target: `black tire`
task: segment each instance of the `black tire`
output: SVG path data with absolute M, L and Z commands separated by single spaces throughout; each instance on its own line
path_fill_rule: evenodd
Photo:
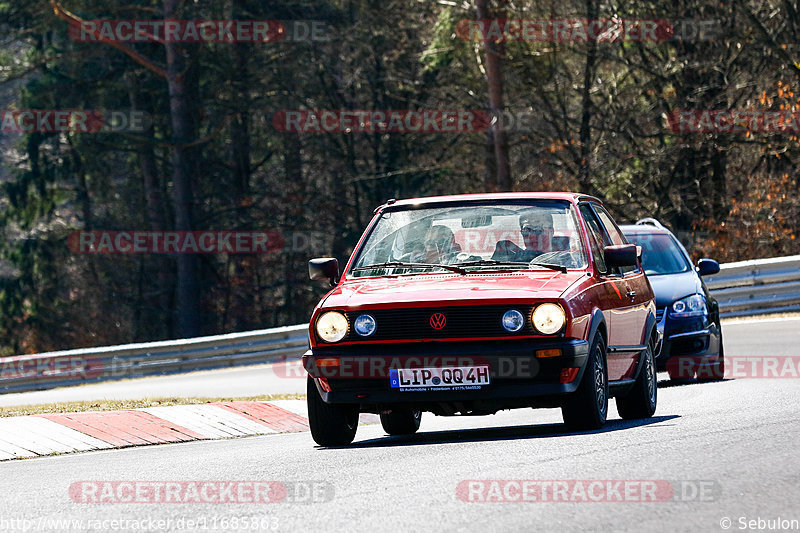
M 608 377 L 606 363 L 606 354 L 605 341 L 602 335 L 598 332 L 592 342 L 583 376 L 577 390 L 566 399 L 562 406 L 562 416 L 567 427 L 571 430 L 592 430 L 601 428 L 606 420 L 608 409 Z
M 692 380 L 694 376 L 694 370 L 690 376 L 687 372 L 675 373 L 669 372 L 670 381 L 671 381 L 677 384 L 683 384 L 688 382 Z
M 323 446 L 340 446 L 350 444 L 354 440 L 358 425 L 359 417 L 359 411 L 357 406 L 332 405 L 324 403 L 313 379 L 309 376 L 307 380 L 307 399 L 309 422 L 312 436 L 315 442 Z
M 653 343 L 652 339 L 647 348 L 641 354 L 644 359 L 642 367 L 631 390 L 627 394 L 616 398 L 617 409 L 622 419 L 640 419 L 653 417 L 657 406 L 657 377 L 654 358 Z
M 667 371 L 672 382 L 679 383 L 684 383 L 690 381 L 695 377 L 696 367 L 693 363 L 686 363 L 689 359 L 683 359 L 682 356 L 678 356 L 669 360 L 667 363 Z
M 404 408 L 392 409 L 392 412 L 387 414 L 380 414 L 381 425 L 386 433 L 390 435 L 408 435 L 416 433 L 420 426 L 422 411 Z

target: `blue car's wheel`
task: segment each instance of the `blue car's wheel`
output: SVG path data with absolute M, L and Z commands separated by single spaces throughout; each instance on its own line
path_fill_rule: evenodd
M 657 404 L 657 379 L 653 349 L 656 343 L 651 341 L 641 355 L 643 359 L 641 368 L 634 384 L 630 391 L 623 396 L 617 396 L 616 401 L 618 412 L 623 419 L 638 419 L 651 417 L 655 412 Z
M 421 420 L 421 411 L 405 408 L 392 409 L 391 413 L 380 414 L 380 418 L 383 429 L 390 435 L 407 435 L 415 433 L 419 429 Z

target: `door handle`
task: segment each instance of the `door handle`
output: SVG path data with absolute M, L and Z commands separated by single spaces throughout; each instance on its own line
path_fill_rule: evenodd
M 636 297 L 637 292 L 632 290 L 629 290 L 626 294 L 626 296 L 632 299 Z

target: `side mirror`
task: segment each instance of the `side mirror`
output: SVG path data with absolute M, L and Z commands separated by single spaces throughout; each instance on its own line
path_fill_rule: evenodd
M 618 245 L 606 246 L 604 249 L 604 255 L 606 264 L 611 267 L 622 267 L 635 266 L 637 263 L 637 246 L 632 244 L 625 245 Z
M 332 286 L 338 282 L 339 276 L 339 264 L 337 258 L 315 258 L 308 261 L 309 276 L 311 280 L 329 280 Z
M 698 260 L 696 268 L 697 273 L 701 276 L 711 275 L 716 274 L 720 272 L 720 267 L 718 262 L 712 259 L 704 258 Z

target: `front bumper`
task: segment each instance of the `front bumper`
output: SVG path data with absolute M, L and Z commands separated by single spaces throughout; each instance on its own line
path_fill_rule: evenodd
M 661 350 L 656 359 L 656 364 L 659 371 L 669 371 L 673 377 L 692 377 L 696 371 L 705 367 L 716 366 L 720 360 L 721 348 L 721 331 L 715 323 L 704 320 L 683 320 L 664 317 L 659 324 L 659 329 L 664 332 Z
M 494 401 L 495 406 L 532 405 L 573 392 L 580 382 L 588 354 L 588 343 L 584 340 L 565 339 L 559 341 L 523 340 L 505 340 L 489 342 L 443 342 L 379 344 L 319 347 L 308 351 L 303 357 L 303 366 L 315 379 L 322 398 L 326 403 L 372 405 L 417 404 L 424 408 L 426 404 L 456 403 L 464 404 L 462 411 L 478 410 L 479 405 L 488 405 Z M 400 391 L 389 386 L 389 370 L 393 368 L 423 368 L 432 366 L 489 366 L 490 384 L 467 390 L 447 390 L 433 389 Z M 537 357 L 536 352 L 542 350 L 560 350 L 562 355 L 553 357 Z M 569 382 L 562 383 L 562 370 L 568 368 L 578 369 Z M 317 366 L 321 358 L 326 365 L 338 359 L 339 367 Z

